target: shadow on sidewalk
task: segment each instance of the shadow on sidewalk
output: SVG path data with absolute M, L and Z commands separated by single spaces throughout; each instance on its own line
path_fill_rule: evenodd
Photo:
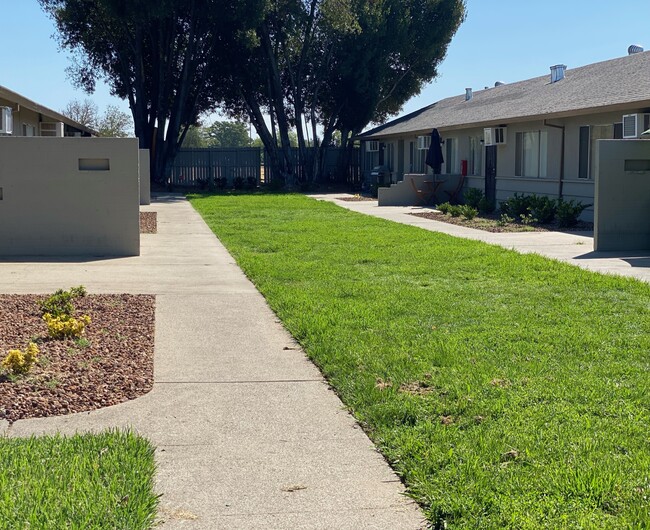
M 650 250 L 646 251 L 639 251 L 635 253 L 609 252 L 601 252 L 593 251 L 576 257 L 573 259 L 580 260 L 603 259 L 619 259 L 628 263 L 633 267 L 650 268 Z

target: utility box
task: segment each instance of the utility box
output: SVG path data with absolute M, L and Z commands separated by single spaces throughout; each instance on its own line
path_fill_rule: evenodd
M 382 187 L 389 186 L 391 182 L 391 173 L 389 168 L 384 165 L 380 165 L 382 166 L 377 166 L 372 169 L 370 174 L 372 184 L 377 184 L 377 186 Z

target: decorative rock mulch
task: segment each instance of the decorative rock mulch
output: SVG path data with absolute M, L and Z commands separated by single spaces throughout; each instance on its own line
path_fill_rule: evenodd
M 30 340 L 36 342 L 40 350 L 39 361 L 27 375 L 10 377 L 0 366 L 0 418 L 13 422 L 19 419 L 59 415 L 93 410 L 136 398 L 150 391 L 153 385 L 154 322 L 155 297 L 147 295 L 121 295 L 88 295 L 74 300 L 75 316 L 88 314 L 92 320 L 80 339 L 55 340 L 48 337 L 46 325 L 42 320 L 38 302 L 47 297 L 34 295 L 0 295 L 0 358 L 4 358 L 9 349 L 24 349 Z
M 462 216 L 456 217 L 436 211 L 428 212 L 413 212 L 409 214 L 414 216 L 447 223 L 486 231 L 495 233 L 516 232 L 544 232 L 553 231 L 568 232 L 593 231 L 593 223 L 589 223 L 581 221 L 576 225 L 572 227 L 567 227 L 559 228 L 557 222 L 543 225 L 537 224 L 526 225 L 521 223 L 509 223 L 501 227 L 497 223 L 499 216 L 495 214 L 483 216 L 478 216 L 471 220 L 466 219 Z
M 153 234 L 157 233 L 157 212 L 141 211 L 140 214 L 140 234 Z

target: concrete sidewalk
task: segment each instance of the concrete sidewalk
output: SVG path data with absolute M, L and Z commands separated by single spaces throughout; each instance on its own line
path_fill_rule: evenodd
M 482 241 L 525 253 L 537 253 L 547 257 L 564 261 L 583 268 L 599 272 L 633 277 L 650 283 L 650 251 L 636 251 L 628 253 L 618 252 L 593 252 L 593 237 L 591 232 L 541 232 L 493 233 L 414 216 L 410 214 L 426 211 L 433 209 L 414 206 L 406 207 L 379 207 L 377 201 L 343 201 L 340 197 L 351 196 L 344 193 L 337 194 L 311 195 L 316 199 L 329 201 L 353 211 L 401 223 L 419 227 L 431 231 L 445 233 L 453 236 Z
M 422 512 L 404 494 L 402 484 L 311 363 L 281 325 L 264 300 L 188 202 L 177 196 L 160 196 L 146 209 L 158 212 L 158 234 L 142 236 L 142 255 L 138 257 L 90 261 L 0 261 L 0 293 L 45 293 L 82 284 L 92 293 L 148 293 L 156 295 L 155 383 L 152 392 L 138 399 L 96 411 L 51 418 L 18 421 L 5 432 L 11 437 L 60 431 L 64 433 L 130 426 L 157 445 L 157 488 L 161 495 L 161 515 L 166 529 L 219 529 L 223 528 L 308 529 L 424 529 Z

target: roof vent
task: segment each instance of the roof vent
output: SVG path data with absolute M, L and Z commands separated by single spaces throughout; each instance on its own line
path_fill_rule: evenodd
M 501 81 L 496 81 L 494 85 L 496 87 L 504 85 L 505 83 Z
M 550 67 L 551 71 L 551 83 L 554 83 L 563 79 L 564 79 L 565 75 L 566 65 L 561 64 L 555 65 Z
M 473 93 L 472 88 L 466 88 L 465 100 L 468 101 L 472 99 L 473 95 Z
M 638 53 L 640 53 L 644 51 L 644 49 L 642 46 L 633 44 L 628 47 L 628 54 L 631 55 Z

